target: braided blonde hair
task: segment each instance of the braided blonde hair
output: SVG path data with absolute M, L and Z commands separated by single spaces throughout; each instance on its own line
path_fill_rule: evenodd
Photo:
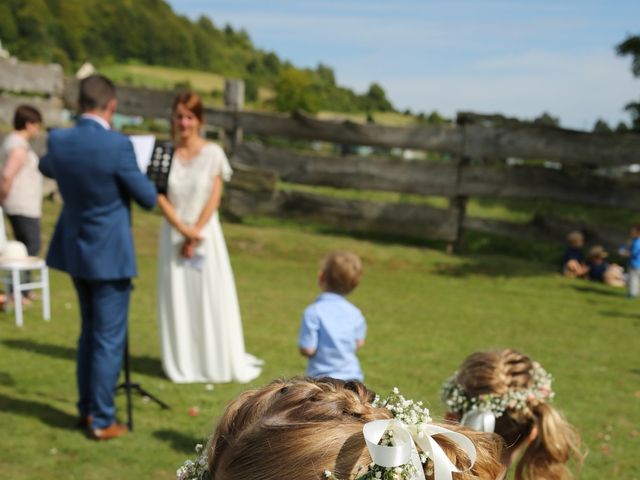
M 371 405 L 374 395 L 359 382 L 346 382 L 327 378 L 318 380 L 295 378 L 291 380 L 277 380 L 263 388 L 243 393 L 228 405 L 208 446 L 208 464 L 212 480 L 257 480 L 294 479 L 303 480 L 322 479 L 325 471 L 330 470 L 335 477 L 347 480 L 353 477 L 371 462 L 362 433 L 362 426 L 371 420 L 390 418 L 390 412 L 384 408 L 376 408 Z M 499 460 L 502 441 L 495 435 L 476 432 L 460 427 L 452 427 L 468 436 L 476 447 L 479 456 L 471 471 L 456 476 L 457 480 L 498 478 L 504 470 Z M 468 461 L 465 455 L 446 439 L 438 436 L 438 441 L 453 462 L 464 468 Z
M 516 480 L 531 480 L 541 478 L 549 480 L 565 480 L 573 478 L 567 464 L 571 458 L 581 462 L 583 457 L 579 432 L 551 405 L 542 399 L 531 397 L 526 408 L 507 408 L 504 415 L 496 418 L 495 432 L 502 436 L 509 450 L 514 450 L 520 447 L 536 427 L 538 432 L 533 441 L 529 444 L 516 466 Z M 493 394 L 502 395 L 513 389 L 530 389 L 533 383 L 532 374 L 535 365 L 529 357 L 513 349 L 506 349 L 498 351 L 476 352 L 467 357 L 460 368 L 456 381 L 470 397 L 477 397 L 484 394 Z

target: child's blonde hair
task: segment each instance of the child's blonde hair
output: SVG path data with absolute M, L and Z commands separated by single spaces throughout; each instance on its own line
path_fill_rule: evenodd
M 227 407 L 208 446 L 208 459 L 209 471 L 213 480 L 232 480 L 321 479 L 327 470 L 340 479 L 349 479 L 362 467 L 372 462 L 362 433 L 363 425 L 371 420 L 391 418 L 389 409 L 372 407 L 373 394 L 358 382 L 345 382 L 328 378 L 318 379 L 299 379 L 277 380 L 263 388 L 243 393 Z M 504 470 L 499 460 L 502 443 L 498 436 L 446 425 L 464 434 L 476 445 L 477 459 L 471 471 L 455 475 L 456 480 L 497 479 Z M 456 445 L 441 436 L 435 437 L 454 464 L 464 469 L 468 460 Z
M 570 246 L 575 247 L 579 247 L 583 245 L 584 243 L 584 236 L 582 232 L 575 230 L 577 231 L 571 231 L 567 236 L 567 241 Z
M 533 429 L 537 426 L 537 436 L 528 446 L 516 466 L 515 480 L 530 480 L 542 478 L 549 480 L 564 480 L 573 477 L 566 464 L 572 457 L 579 462 L 584 458 L 580 448 L 581 441 L 577 430 L 548 402 L 538 397 L 528 399 L 527 408 L 507 408 L 503 415 L 496 418 L 495 431 L 503 437 L 508 448 L 515 449 L 529 436 Z M 529 357 L 513 349 L 496 351 L 478 352 L 467 357 L 460 368 L 456 380 L 469 397 L 478 397 L 484 394 L 493 394 L 502 395 L 513 389 L 531 389 L 533 382 L 534 363 Z
M 349 252 L 333 252 L 325 258 L 322 270 L 324 285 L 327 291 L 343 295 L 347 295 L 358 286 L 362 273 L 362 264 L 360 259 L 356 254 Z

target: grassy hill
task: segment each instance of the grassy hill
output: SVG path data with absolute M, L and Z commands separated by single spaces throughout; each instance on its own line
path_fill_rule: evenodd
M 211 92 L 215 91 L 223 93 L 225 76 L 213 73 L 181 68 L 131 64 L 107 64 L 98 68 L 100 72 L 114 80 L 114 82 L 160 89 L 172 89 L 177 84 L 189 84 L 195 89 L 202 92 Z
M 246 388 L 268 382 L 271 378 L 301 374 L 305 365 L 295 346 L 299 319 L 304 306 L 317 294 L 315 279 L 320 259 L 330 250 L 345 249 L 357 252 L 364 261 L 364 279 L 351 298 L 364 312 L 369 326 L 367 344 L 360 355 L 368 386 L 383 393 L 397 385 L 409 397 L 426 399 L 435 419 L 444 414 L 438 399 L 439 384 L 452 373 L 464 356 L 477 349 L 510 346 L 527 351 L 555 376 L 556 405 L 579 428 L 589 452 L 580 479 L 639 478 L 638 464 L 640 399 L 637 348 L 640 324 L 639 303 L 625 298 L 623 292 L 590 282 L 562 279 L 549 265 L 496 255 L 451 256 L 434 249 L 354 238 L 279 225 L 261 226 L 257 221 L 243 225 L 223 224 L 236 277 L 248 350 L 267 361 L 263 375 L 250 385 L 225 384 L 208 391 L 203 385 L 174 385 L 164 377 L 160 365 L 155 308 L 155 280 L 159 214 L 134 211 L 134 229 L 140 270 L 131 304 L 131 339 L 133 378 L 173 407 L 167 411 L 134 396 L 135 433 L 116 441 L 95 445 L 74 428 L 75 412 L 74 354 L 79 324 L 75 293 L 67 276 L 52 270 L 52 322 L 42 322 L 38 303 L 26 311 L 25 326 L 18 330 L 10 313 L 0 313 L 0 424 L 5 434 L 0 437 L 0 478 L 33 479 L 175 478 L 175 470 L 192 452 L 193 445 L 208 435 L 224 404 Z M 60 205 L 46 202 L 42 229 L 46 246 Z M 187 414 L 191 406 L 200 407 L 198 417 Z M 124 415 L 124 398 L 118 396 L 118 409 Z

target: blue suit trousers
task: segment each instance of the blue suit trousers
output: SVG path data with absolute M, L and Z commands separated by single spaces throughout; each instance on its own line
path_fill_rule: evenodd
M 106 428 L 115 421 L 115 406 L 114 402 L 115 390 L 122 364 L 127 331 L 129 299 L 132 287 L 131 279 L 109 280 L 93 280 L 74 277 L 73 281 L 78 296 L 82 323 L 77 352 L 77 384 L 79 392 L 78 410 L 81 417 L 92 416 L 92 428 Z

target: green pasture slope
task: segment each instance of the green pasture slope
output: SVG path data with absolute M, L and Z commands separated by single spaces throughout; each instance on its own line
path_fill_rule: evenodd
M 173 407 L 167 411 L 134 396 L 135 433 L 105 444 L 92 442 L 75 429 L 74 353 L 79 324 L 75 295 L 68 277 L 52 271 L 52 321 L 43 323 L 37 303 L 27 311 L 23 329 L 16 328 L 12 315 L 0 312 L 0 479 L 173 479 L 178 466 L 192 453 L 193 445 L 207 436 L 226 402 L 247 388 L 261 385 L 274 378 L 300 374 L 306 365 L 295 349 L 300 312 L 317 294 L 315 279 L 321 256 L 333 249 L 352 249 L 363 258 L 365 269 L 362 283 L 351 299 L 366 313 L 370 332 L 361 359 L 369 387 L 384 393 L 396 385 L 409 397 L 426 399 L 436 419 L 444 413 L 438 399 L 439 384 L 450 375 L 465 355 L 477 349 L 510 346 L 527 351 L 555 375 L 556 403 L 580 429 L 589 452 L 580 479 L 639 478 L 640 380 L 639 354 L 640 301 L 626 300 L 622 291 L 587 282 L 562 279 L 551 266 L 497 255 L 449 256 L 437 250 L 327 234 L 282 225 L 224 224 L 238 287 L 248 350 L 267 361 L 263 375 L 250 385 L 225 384 L 208 391 L 204 385 L 174 385 L 164 377 L 160 364 L 155 312 L 156 245 L 160 220 L 158 214 L 135 211 L 134 225 L 140 272 L 131 306 L 131 342 L 134 379 Z M 46 202 L 44 221 L 45 246 L 59 207 Z M 118 396 L 119 415 L 124 414 L 124 397 Z M 189 408 L 199 407 L 199 416 L 189 416 Z
M 207 92 L 217 91 L 222 92 L 224 88 L 224 77 L 214 73 L 178 68 L 137 64 L 111 64 L 98 67 L 99 71 L 112 79 L 117 83 L 121 83 L 160 89 L 173 89 L 176 84 L 183 84 L 190 83 L 193 88 L 200 91 Z

